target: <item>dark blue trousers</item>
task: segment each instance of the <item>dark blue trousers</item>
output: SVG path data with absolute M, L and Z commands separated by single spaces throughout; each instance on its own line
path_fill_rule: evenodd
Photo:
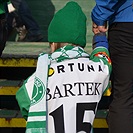
M 41 34 L 40 28 L 37 22 L 32 15 L 32 14 L 28 5 L 26 1 L 24 0 L 11 0 L 12 3 L 18 12 L 19 17 L 21 18 L 22 22 L 26 27 L 26 28 L 28 31 L 28 36 L 35 36 Z

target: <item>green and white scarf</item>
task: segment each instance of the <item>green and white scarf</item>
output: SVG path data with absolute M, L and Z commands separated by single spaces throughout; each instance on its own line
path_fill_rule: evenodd
M 65 61 L 63 60 L 70 59 L 76 59 L 80 57 L 89 57 L 89 54 L 85 52 L 83 48 L 76 46 L 78 47 L 75 47 L 71 45 L 66 45 L 68 46 L 65 46 L 55 51 L 55 52 L 50 55 L 51 62 L 56 62 L 54 61 L 58 62 Z
M 48 70 L 48 66 L 50 63 L 50 61 L 47 54 L 43 54 L 45 55 L 41 55 L 38 60 L 37 65 L 34 81 L 34 85 L 33 89 L 31 102 L 28 114 L 28 116 L 26 128 L 26 133 L 46 133 L 46 96 L 47 80 Z

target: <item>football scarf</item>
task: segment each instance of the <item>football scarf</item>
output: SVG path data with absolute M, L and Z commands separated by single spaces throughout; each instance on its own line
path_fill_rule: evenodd
M 34 85 L 30 85 L 34 87 L 33 88 L 32 97 L 28 114 L 28 116 L 26 128 L 26 133 L 46 133 L 46 93 L 47 81 L 48 65 L 50 64 L 50 60 L 48 59 L 48 55 L 46 54 L 43 55 L 41 55 L 38 60 L 37 65 L 36 71 L 34 79 Z M 29 89 L 28 87 L 27 89 Z

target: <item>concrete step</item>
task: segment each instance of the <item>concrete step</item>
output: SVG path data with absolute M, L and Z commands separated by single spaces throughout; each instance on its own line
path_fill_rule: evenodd
M 8 80 L 4 79 L 2 80 L 1 78 L 0 83 L 0 95 L 16 95 L 16 93 L 22 84 L 24 82 L 20 80 Z
M 21 114 L 19 110 L 12 110 L 0 109 L 0 127 L 10 127 L 21 128 L 26 126 L 26 121 L 23 119 Z M 95 118 L 93 126 L 95 127 L 93 128 L 108 128 L 107 121 L 106 123 L 106 119 L 108 112 L 108 110 L 98 110 L 97 115 L 96 113 L 96 118 Z
M 41 42 L 37 43 L 38 42 L 33 43 L 35 42 L 30 43 L 30 42 L 25 43 L 23 42 L 24 43 L 14 42 L 7 42 L 7 44 L 0 59 L 0 67 L 36 67 L 37 59 L 39 54 L 43 52 L 48 53 L 49 53 L 50 50 L 49 47 L 48 43 Z

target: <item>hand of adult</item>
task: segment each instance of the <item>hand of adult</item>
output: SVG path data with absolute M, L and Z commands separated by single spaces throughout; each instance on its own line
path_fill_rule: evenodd
M 92 30 L 94 34 L 96 34 L 100 32 L 97 25 L 93 22 L 92 25 Z
M 107 24 L 103 25 L 105 26 L 100 26 L 96 25 L 93 21 L 92 28 L 92 30 L 94 34 L 96 34 L 102 32 L 107 32 L 108 28 L 107 30 Z

